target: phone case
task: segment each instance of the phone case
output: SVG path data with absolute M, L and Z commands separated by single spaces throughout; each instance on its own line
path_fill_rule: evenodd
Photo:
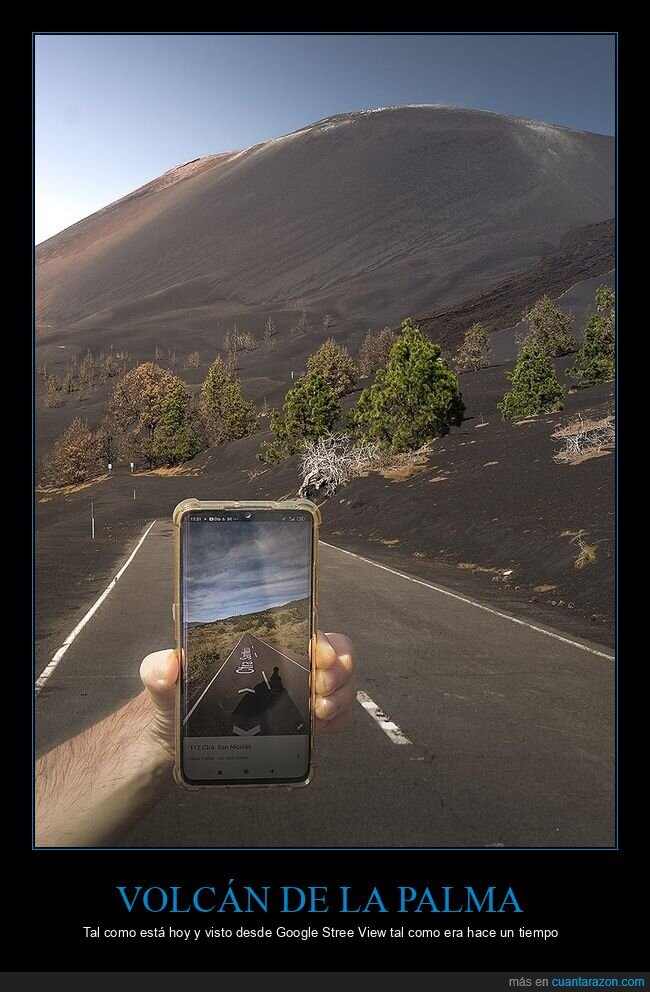
M 297 783 L 277 782 L 260 783 L 234 782 L 195 785 L 187 782 L 183 777 L 182 762 L 181 707 L 181 678 L 178 679 L 176 697 L 176 714 L 175 718 L 176 734 L 174 777 L 176 782 L 186 790 L 195 791 L 205 789 L 300 788 L 310 784 L 315 770 L 314 759 L 315 649 L 316 641 L 318 600 L 318 571 L 320 511 L 316 504 L 306 499 L 274 501 L 202 501 L 195 498 L 188 498 L 179 503 L 173 511 L 172 520 L 174 527 L 174 620 L 176 649 L 180 658 L 182 647 L 181 603 L 181 520 L 187 512 L 203 510 L 273 509 L 302 511 L 310 514 L 313 522 L 313 535 L 311 591 L 312 604 L 310 638 L 310 698 L 309 721 L 310 761 L 305 780 Z

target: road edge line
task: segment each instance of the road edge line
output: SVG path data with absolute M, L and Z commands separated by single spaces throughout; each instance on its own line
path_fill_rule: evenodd
M 367 713 L 378 725 L 394 745 L 412 745 L 412 741 L 407 736 L 395 722 L 389 719 L 381 709 L 364 690 L 358 690 L 356 694 L 356 700 Z
M 376 562 L 361 555 L 320 540 L 322 545 L 360 560 L 366 563 L 417 584 L 422 585 L 439 593 L 445 595 L 499 617 L 570 645 L 582 650 L 611 661 L 616 661 L 616 656 L 599 650 L 560 634 L 543 628 L 514 616 L 500 611 L 457 593 Z
M 258 640 L 262 644 L 268 647 L 273 651 L 303 670 L 309 674 L 311 670 L 302 665 L 293 659 L 290 658 L 285 654 L 278 649 L 266 642 L 261 638 L 254 634 L 249 634 L 249 636 Z
M 155 518 L 145 530 L 132 553 L 116 574 L 103 592 L 74 628 L 55 653 L 46 667 L 35 681 L 35 694 L 38 695 L 57 667 L 59 663 L 73 642 L 111 592 L 132 561 L 156 522 Z

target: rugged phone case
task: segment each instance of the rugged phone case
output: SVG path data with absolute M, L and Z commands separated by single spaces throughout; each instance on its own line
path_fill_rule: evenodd
M 176 648 L 180 659 L 182 652 L 181 524 L 185 513 L 206 510 L 223 511 L 249 509 L 266 509 L 293 510 L 309 513 L 313 522 L 311 594 L 312 607 L 310 621 L 310 696 L 309 719 L 309 745 L 310 759 L 306 779 L 300 782 L 285 782 L 281 781 L 258 784 L 243 782 L 219 782 L 199 785 L 187 782 L 183 775 L 181 692 L 182 671 L 177 683 L 176 702 L 176 739 L 174 777 L 177 783 L 186 789 L 193 791 L 209 788 L 227 789 L 232 788 L 298 788 L 307 785 L 313 779 L 314 765 L 314 712 L 315 690 L 315 656 L 318 598 L 318 565 L 320 512 L 317 506 L 309 500 L 304 499 L 281 501 L 201 501 L 195 498 L 187 498 L 175 507 L 172 518 L 174 529 L 174 619 Z

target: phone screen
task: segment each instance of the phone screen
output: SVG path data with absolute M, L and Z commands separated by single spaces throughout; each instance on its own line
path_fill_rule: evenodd
M 312 617 L 313 520 L 310 513 L 287 510 L 254 508 L 229 511 L 201 510 L 184 513 L 181 523 L 181 626 L 184 661 L 181 683 L 181 720 L 183 775 L 189 784 L 297 782 L 306 780 L 310 764 L 310 645 Z

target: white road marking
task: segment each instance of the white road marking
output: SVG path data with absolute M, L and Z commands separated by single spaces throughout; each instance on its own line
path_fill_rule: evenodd
M 261 732 L 261 728 L 259 724 L 249 730 L 245 730 L 233 724 L 233 734 L 240 736 L 252 736 L 257 735 Z
M 268 647 L 273 651 L 303 670 L 308 672 L 311 670 L 290 658 L 284 654 L 276 648 L 264 641 L 256 635 L 250 635 L 251 637 L 255 637 L 261 643 Z
M 239 640 L 206 687 L 192 708 L 183 720 L 183 726 L 195 710 L 209 689 L 240 644 L 244 636 L 243 633 Z
M 357 700 L 366 711 L 376 722 L 393 743 L 399 745 L 408 745 L 412 744 L 411 740 L 406 736 L 396 723 L 390 720 L 374 701 L 362 690 L 357 690 Z
M 35 682 L 35 694 L 38 695 L 55 670 L 68 649 L 81 631 L 92 618 L 101 605 L 106 599 L 133 560 L 157 520 L 154 520 L 144 531 L 134 550 L 103 592 L 68 636 L 53 656 L 51 660 Z
M 368 559 L 360 555 L 321 541 L 324 546 L 355 558 L 380 569 L 417 584 L 424 586 L 442 594 L 511 622 L 528 628 L 534 631 L 605 659 L 615 661 L 614 655 L 598 650 L 587 645 L 495 609 L 464 596 Z
M 264 670 L 262 670 L 262 674 L 267 687 L 270 691 L 270 684 Z

